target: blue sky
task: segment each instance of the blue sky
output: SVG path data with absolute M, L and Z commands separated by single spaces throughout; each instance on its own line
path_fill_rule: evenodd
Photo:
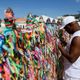
M 0 18 L 4 18 L 4 11 L 7 7 L 11 7 L 14 11 L 15 15 L 15 17 L 26 17 L 26 15 L 30 12 L 32 12 L 34 14 L 41 15 L 45 15 L 55 18 L 58 16 L 60 16 L 66 14 L 73 14 L 78 13 L 79 10 L 80 12 L 80 0 L 0 0 Z

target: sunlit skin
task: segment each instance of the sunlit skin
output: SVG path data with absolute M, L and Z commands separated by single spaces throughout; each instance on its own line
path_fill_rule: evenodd
M 60 42 L 58 46 L 63 56 L 69 60 L 69 62 L 73 63 L 77 60 L 80 55 L 80 37 L 78 36 L 76 37 L 74 37 L 72 41 L 70 46 L 69 53 L 65 51 L 61 44 L 60 45 Z M 73 22 L 71 23 L 67 25 L 66 25 L 64 29 L 70 34 L 72 34 L 77 31 L 80 30 L 80 28 L 77 22 Z
M 12 18 L 12 13 L 11 12 L 7 12 L 6 14 L 5 12 L 5 17 L 9 19 L 10 18 Z

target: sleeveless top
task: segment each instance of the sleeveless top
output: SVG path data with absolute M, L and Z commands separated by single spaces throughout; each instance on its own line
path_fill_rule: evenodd
M 80 55 L 77 60 L 73 63 L 70 63 L 65 57 L 64 60 L 64 73 L 71 77 L 76 78 L 80 78 Z M 67 44 L 66 49 L 69 53 L 70 44 L 71 46 L 71 41 L 72 41 L 74 37 L 79 36 L 80 36 L 80 30 L 78 31 L 76 31 L 72 36 L 68 43 Z

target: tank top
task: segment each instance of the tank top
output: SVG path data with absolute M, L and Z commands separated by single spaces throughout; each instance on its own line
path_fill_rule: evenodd
M 64 60 L 64 73 L 71 77 L 76 78 L 80 78 L 80 55 L 77 60 L 73 63 L 70 63 L 65 57 Z M 74 37 L 79 36 L 80 36 L 80 30 L 78 31 L 77 31 L 73 34 L 71 38 L 67 44 L 66 50 L 69 51 L 70 45 L 71 45 L 71 41 L 72 41 Z

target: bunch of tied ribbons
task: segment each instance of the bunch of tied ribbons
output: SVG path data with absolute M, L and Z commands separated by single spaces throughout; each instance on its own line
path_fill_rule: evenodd
M 34 24 L 28 21 L 28 22 L 27 26 L 23 29 L 22 29 L 19 31 L 17 31 L 19 36 L 21 37 L 17 38 L 16 43 L 16 47 L 14 46 L 14 42 L 12 36 L 12 34 L 15 35 L 13 31 L 11 30 L 12 31 L 6 30 L 7 31 L 8 31 L 6 35 L 7 35 L 5 38 L 3 37 L 4 33 L 0 38 L 0 42 L 2 39 L 1 45 L 0 43 L 1 49 L 0 53 L 1 51 L 0 58 L 1 56 L 0 61 L 0 78 L 7 80 L 56 80 L 57 78 L 57 67 L 58 63 L 57 60 L 58 62 L 57 58 L 58 60 L 57 51 L 58 49 L 56 45 L 56 37 L 52 36 L 54 35 L 48 31 L 47 30 L 45 27 L 45 25 L 42 21 L 42 23 L 39 23 L 40 25 L 36 25 L 38 27 L 34 27 Z M 37 24 L 38 24 L 38 23 L 37 21 Z

